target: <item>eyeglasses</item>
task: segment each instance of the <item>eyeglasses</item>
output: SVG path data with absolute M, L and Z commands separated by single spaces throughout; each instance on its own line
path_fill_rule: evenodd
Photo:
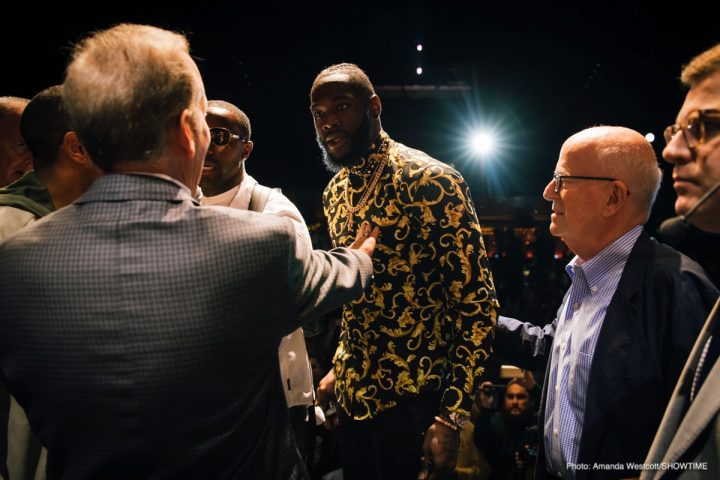
M 683 138 L 689 148 L 693 149 L 713 137 L 720 132 L 720 110 L 714 109 L 699 109 L 691 112 L 678 124 L 674 124 L 667 127 L 664 131 L 665 144 L 669 144 L 678 131 L 682 131 Z
M 617 180 L 617 179 L 609 177 L 579 176 L 573 175 L 560 175 L 556 172 L 553 172 L 554 190 L 555 194 L 559 193 L 562 188 L 565 179 L 593 180 L 604 181 L 608 181 L 612 182 Z M 629 190 L 628 193 L 629 196 Z
M 242 142 L 247 142 L 247 140 L 231 132 L 228 129 L 220 127 L 214 127 L 210 129 L 210 139 L 213 145 L 217 147 L 224 147 L 228 145 L 233 138 Z

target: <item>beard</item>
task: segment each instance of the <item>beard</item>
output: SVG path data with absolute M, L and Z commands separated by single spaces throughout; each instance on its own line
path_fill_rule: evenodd
M 533 413 L 531 408 L 527 408 L 523 411 L 518 414 L 513 415 L 509 412 L 503 408 L 501 411 L 501 414 L 507 425 L 511 430 L 521 430 L 525 428 L 531 420 Z
M 345 155 L 341 157 L 335 157 L 328 152 L 325 142 L 316 133 L 316 139 L 322 153 L 322 159 L 325 166 L 331 173 L 336 173 L 346 167 L 351 167 L 358 164 L 367 151 L 370 146 L 370 138 L 372 127 L 369 111 L 364 117 L 361 123 L 352 134 L 348 134 L 348 138 L 351 145 L 350 151 Z

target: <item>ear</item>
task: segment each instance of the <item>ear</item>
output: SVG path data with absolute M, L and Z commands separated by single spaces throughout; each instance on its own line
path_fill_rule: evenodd
M 179 121 L 178 141 L 177 143 L 180 149 L 185 152 L 188 158 L 194 158 L 197 148 L 194 132 L 192 113 L 189 109 L 184 109 L 180 116 Z
M 250 140 L 248 140 L 248 141 L 244 143 L 243 148 L 242 154 L 241 155 L 242 161 L 246 161 L 250 155 L 253 149 L 254 145 L 254 143 Z
M 603 209 L 603 217 L 610 217 L 614 215 L 624 207 L 628 200 L 629 192 L 625 183 L 619 180 L 612 181 L 612 188 L 608 197 L 606 204 Z
M 74 131 L 69 131 L 65 133 L 63 140 L 63 147 L 66 154 L 72 161 L 81 165 L 86 165 L 92 162 L 87 152 Z
M 370 103 L 369 108 L 371 113 L 374 118 L 379 118 L 381 114 L 382 110 L 382 105 L 379 96 L 374 93 L 370 99 Z

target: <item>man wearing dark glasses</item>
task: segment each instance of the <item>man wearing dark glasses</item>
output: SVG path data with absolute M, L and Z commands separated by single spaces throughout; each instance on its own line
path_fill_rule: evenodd
M 218 205 L 280 216 L 292 220 L 299 240 L 312 250 L 309 232 L 301 214 L 294 204 L 277 189 L 271 189 L 261 185 L 245 171 L 245 163 L 253 149 L 251 122 L 247 115 L 235 105 L 221 100 L 209 100 L 206 118 L 210 131 L 210 144 L 205 159 L 200 185 L 204 196 L 202 202 L 206 205 Z M 302 326 L 282 339 L 279 350 L 280 372 L 296 440 L 301 452 L 306 459 L 312 450 L 313 440 L 314 414 L 309 409 L 314 403 L 314 389 L 311 370 Z
M 679 380 L 645 463 L 649 468 L 640 478 L 720 478 L 720 339 L 719 306 L 717 302 L 701 332 Z M 673 165 L 674 188 L 677 194 L 675 208 L 677 213 L 686 216 L 688 221 L 705 232 L 720 233 L 720 195 L 714 194 L 720 179 L 720 45 L 716 45 L 693 59 L 682 71 L 681 80 L 689 89 L 683 105 L 678 113 L 676 123 L 665 130 L 666 147 L 663 151 L 664 160 Z M 665 465 L 679 466 L 667 471 Z
M 659 244 L 642 231 L 660 185 L 661 175 L 652 146 L 640 133 L 621 127 L 594 127 L 571 136 L 562 147 L 553 177 L 544 190 L 544 198 L 552 203 L 550 233 L 561 238 L 576 255 L 566 268 L 573 282 L 555 318 L 549 325 L 538 319 L 536 325 L 500 316 L 496 332 L 495 352 L 503 359 L 531 371 L 547 367 L 538 421 L 539 439 L 535 478 L 580 479 L 594 477 L 624 478 L 638 475 L 655 430 L 700 328 L 718 293 L 699 265 L 666 245 Z

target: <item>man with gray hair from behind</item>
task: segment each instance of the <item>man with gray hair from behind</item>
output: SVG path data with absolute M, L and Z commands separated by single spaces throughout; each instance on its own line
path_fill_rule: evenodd
M 700 327 L 718 294 L 698 264 L 666 245 L 660 244 L 642 231 L 660 184 L 661 174 L 652 147 L 640 133 L 624 127 L 603 126 L 586 129 L 570 137 L 562 146 L 555 171 L 543 194 L 552 204 L 550 233 L 561 238 L 576 255 L 565 268 L 573 282 L 554 320 L 539 319 L 531 323 L 500 316 L 496 329 L 495 354 L 503 360 L 533 371 L 547 368 L 538 420 L 539 442 L 535 474 L 538 479 L 620 478 L 637 476 L 656 427 Z
M 720 300 L 707 319 L 673 393 L 645 463 L 646 469 L 640 478 L 720 478 L 720 339 Z M 720 43 L 695 57 L 682 71 L 681 81 L 689 89 L 684 102 L 676 118 L 676 123 L 665 129 L 666 146 L 663 151 L 663 159 L 672 165 L 674 186 L 677 196 L 675 210 L 681 217 L 675 226 L 689 223 L 706 232 L 720 233 L 720 195 L 716 192 L 720 187 Z
M 297 328 L 308 314 L 323 314 L 361 295 L 373 275 L 371 258 L 378 232 L 362 231 L 351 248 L 315 252 L 297 238 L 291 220 L 247 211 L 200 205 L 194 197 L 211 136 L 205 119 L 207 104 L 203 83 L 184 36 L 152 26 L 124 24 L 91 35 L 75 47 L 64 81 L 63 103 L 72 127 L 95 164 L 105 172 L 77 201 L 30 225 L 0 245 L 0 374 L 27 415 L 34 432 L 47 450 L 47 478 L 100 479 L 305 479 L 309 478 L 293 440 L 279 374 L 277 347 L 281 338 Z

